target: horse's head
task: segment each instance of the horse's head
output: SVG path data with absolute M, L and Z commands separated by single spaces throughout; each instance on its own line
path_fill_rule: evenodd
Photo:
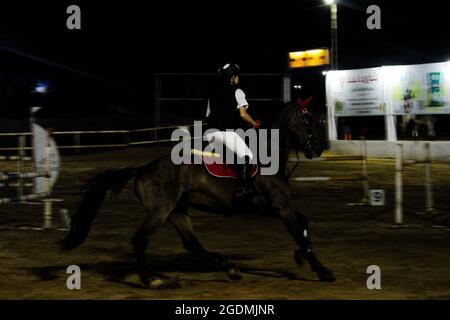
M 287 128 L 290 138 L 290 144 L 297 150 L 302 150 L 306 157 L 310 159 L 314 157 L 319 157 L 322 153 L 326 146 L 325 127 L 325 118 L 311 113 L 304 104 L 300 105 L 294 103 L 286 108 L 285 115 L 287 122 Z

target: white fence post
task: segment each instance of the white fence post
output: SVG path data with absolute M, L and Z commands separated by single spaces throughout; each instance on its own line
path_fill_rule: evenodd
M 18 147 L 19 147 L 18 151 L 18 155 L 17 170 L 20 175 L 24 170 L 24 166 L 25 148 L 26 141 L 24 135 L 20 135 L 18 138 Z M 24 182 L 23 178 L 18 179 L 17 192 L 17 196 L 20 197 L 24 195 Z
M 282 91 L 283 101 L 286 103 L 290 101 L 291 101 L 292 97 L 291 90 L 291 76 L 287 74 L 283 75 L 283 80 Z
M 363 198 L 361 202 L 367 204 L 369 203 L 369 181 L 368 177 L 367 156 L 367 148 L 366 141 L 364 138 L 362 141 L 361 139 L 362 163 L 362 174 L 364 179 L 363 180 Z
M 429 142 L 426 142 L 424 146 L 425 148 L 425 159 L 424 163 L 425 169 L 425 179 L 426 201 L 426 208 L 425 213 L 434 213 L 435 211 L 434 207 L 433 194 L 432 176 L 431 155 L 431 147 Z
M 403 144 L 396 144 L 396 162 L 395 185 L 395 223 L 400 226 L 403 222 L 403 183 L 402 179 L 403 165 Z
M 81 138 L 80 134 L 81 133 L 77 132 L 75 133 L 74 134 L 74 140 L 75 152 L 76 154 L 80 154 Z

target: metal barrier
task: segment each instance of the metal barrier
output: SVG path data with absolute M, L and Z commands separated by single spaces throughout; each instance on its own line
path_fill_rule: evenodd
M 181 125 L 165 126 L 148 128 L 124 130 L 98 130 L 76 131 L 58 131 L 52 132 L 52 136 L 74 135 L 75 145 L 58 145 L 58 149 L 73 149 L 77 151 L 81 149 L 100 148 L 114 148 L 127 147 L 137 145 L 145 145 L 173 141 L 170 139 L 150 140 L 138 141 L 130 141 L 129 135 L 138 132 L 155 132 L 161 130 L 176 129 L 182 127 L 195 127 L 192 124 L 188 125 Z M 108 134 L 123 134 L 128 137 L 126 143 L 120 144 L 105 144 L 81 145 L 81 136 L 86 134 L 97 134 L 101 135 Z M 4 151 L 31 150 L 33 147 L 1 147 L 0 151 Z M 13 136 L 30 136 L 31 132 L 22 132 L 18 133 L 0 133 L 0 137 Z
M 26 157 L 26 153 L 25 149 L 26 145 L 26 135 L 20 135 L 17 142 L 18 144 L 18 151 L 16 156 L 0 156 L 0 161 L 16 161 L 17 165 L 17 173 L 22 175 L 24 167 L 24 162 L 33 160 L 31 157 Z M 23 195 L 23 190 L 26 185 L 25 185 L 22 177 L 18 177 L 18 182 L 13 185 L 12 183 L 0 183 L 0 187 L 11 187 L 13 186 L 17 188 L 17 194 L 19 197 Z
M 0 181 L 5 183 L 0 184 L 0 187 L 17 186 L 17 195 L 9 198 L 0 198 L 0 204 L 7 204 L 12 203 L 25 204 L 30 200 L 42 200 L 44 205 L 43 216 L 43 223 L 42 228 L 32 228 L 30 229 L 39 230 L 48 229 L 53 227 L 52 220 L 52 201 L 55 200 L 49 198 L 52 192 L 50 177 L 51 167 L 51 150 L 50 133 L 47 137 L 47 156 L 46 171 L 28 172 L 23 172 L 24 167 L 23 162 L 31 160 L 31 157 L 25 157 L 25 150 L 27 149 L 25 143 L 25 135 L 20 133 L 18 142 L 19 146 L 14 149 L 18 150 L 18 156 L 4 156 L 0 157 L 0 160 L 5 161 L 17 161 L 18 172 L 0 172 Z M 35 177 L 46 177 L 46 191 L 24 195 L 24 186 L 33 186 L 33 184 L 24 184 L 25 179 L 37 178 Z M 9 181 L 18 181 L 14 185 L 9 183 Z
M 17 133 L 0 133 L 0 137 L 11 137 L 18 136 L 18 147 L 6 147 L 0 148 L 0 151 L 18 151 L 17 155 L 0 156 L 0 161 L 17 161 L 17 172 L 0 172 L 0 187 L 17 187 L 17 195 L 9 198 L 0 198 L 0 204 L 13 203 L 25 203 L 29 200 L 34 200 L 41 199 L 44 204 L 44 220 L 42 228 L 30 228 L 26 227 L 21 229 L 43 230 L 44 229 L 53 228 L 52 215 L 52 203 L 61 199 L 50 199 L 51 189 L 50 177 L 47 180 L 47 192 L 24 195 L 23 187 L 34 186 L 30 183 L 24 183 L 24 179 L 39 177 L 49 177 L 51 168 L 51 146 L 49 141 L 47 148 L 48 155 L 47 158 L 47 171 L 43 172 L 23 172 L 23 161 L 28 161 L 33 159 L 25 156 L 27 150 L 32 150 L 34 147 L 26 147 L 26 137 L 33 134 L 30 132 L 19 132 Z M 159 130 L 176 129 L 181 127 L 188 128 L 195 125 L 178 125 L 176 126 L 165 126 L 150 128 L 123 130 L 99 130 L 77 131 L 60 131 L 52 132 L 52 136 L 65 135 L 74 135 L 74 140 L 78 142 L 74 145 L 59 145 L 57 149 L 72 149 L 79 150 L 85 148 L 104 148 L 127 147 L 137 145 L 153 144 L 163 142 L 171 142 L 172 139 L 137 141 L 130 141 L 129 134 L 137 132 L 155 132 Z M 84 134 L 123 134 L 128 137 L 127 143 L 121 144 L 109 144 L 81 145 L 81 141 L 80 136 Z M 63 220 L 68 220 L 67 214 L 62 216 Z

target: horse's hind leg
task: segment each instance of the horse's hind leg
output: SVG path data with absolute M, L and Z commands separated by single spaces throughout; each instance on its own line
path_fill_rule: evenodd
M 180 236 L 184 248 L 195 256 L 201 257 L 212 261 L 221 269 L 226 270 L 231 280 L 238 280 L 242 278 L 237 266 L 224 257 L 218 254 L 212 253 L 206 250 L 195 236 L 194 233 L 190 218 L 185 208 L 177 207 L 169 217 L 169 221 L 175 228 Z
M 316 272 L 320 280 L 325 281 L 334 281 L 335 279 L 331 271 L 322 265 L 315 255 L 312 249 L 312 246 L 309 235 L 308 222 L 305 216 L 288 207 L 281 209 L 279 213 L 284 224 L 299 246 L 301 251 L 295 251 L 295 260 L 300 266 L 302 263 L 302 257 L 308 261 L 312 270 Z

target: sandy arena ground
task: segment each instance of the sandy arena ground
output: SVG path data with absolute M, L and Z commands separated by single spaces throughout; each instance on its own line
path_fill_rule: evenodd
M 309 218 L 312 238 L 316 253 L 323 263 L 332 270 L 337 278 L 335 283 L 320 283 L 308 267 L 298 268 L 293 259 L 294 242 L 280 221 L 253 215 L 224 217 L 200 211 L 191 211 L 197 236 L 207 249 L 225 255 L 239 264 L 244 278 L 238 282 L 230 281 L 226 274 L 185 252 L 174 229 L 167 222 L 157 233 L 152 241 L 148 252 L 149 260 L 156 270 L 169 277 L 179 277 L 181 287 L 177 289 L 150 290 L 142 288 L 136 275 L 130 239 L 142 219 L 144 211 L 134 194 L 130 182 L 118 200 L 107 198 L 86 242 L 73 252 L 63 253 L 58 252 L 58 242 L 64 235 L 63 231 L 30 231 L 0 229 L 0 299 L 450 299 L 450 230 L 449 226 L 450 198 L 450 164 L 433 164 L 434 189 L 436 208 L 441 214 L 432 217 L 414 214 L 424 209 L 423 165 L 408 167 L 405 172 L 405 222 L 410 228 L 393 229 L 394 209 L 394 162 L 390 160 L 378 161 L 371 159 L 369 165 L 371 188 L 386 189 L 387 205 L 380 207 L 346 205 L 361 200 L 362 193 L 361 182 L 294 182 L 292 186 L 295 207 Z M 62 171 L 55 190 L 55 197 L 65 198 L 63 203 L 57 203 L 54 216 L 55 224 L 60 224 L 59 208 L 72 208 L 79 198 L 76 194 L 86 174 L 104 168 L 141 165 L 168 151 L 162 147 L 147 147 L 76 156 L 63 156 Z M 0 210 L 0 226 L 40 226 L 42 218 L 42 207 L 38 205 L 1 205 Z M 307 176 L 360 173 L 361 167 L 359 161 L 302 163 L 296 171 L 296 176 Z M 68 290 L 66 286 L 66 267 L 75 264 L 82 269 L 82 290 Z M 381 290 L 368 290 L 366 286 L 366 267 L 377 264 L 381 269 Z M 1 162 L 2 171 L 14 170 L 14 165 Z M 14 194 L 2 188 L 2 197 Z M 296 281 L 288 278 L 293 274 L 297 275 Z

